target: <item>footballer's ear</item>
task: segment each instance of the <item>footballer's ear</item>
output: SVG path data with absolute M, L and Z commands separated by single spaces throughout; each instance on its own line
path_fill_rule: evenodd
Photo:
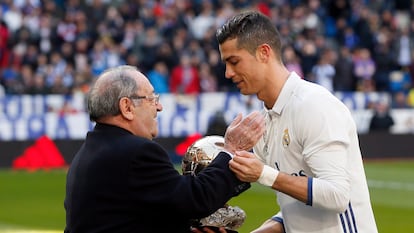
M 259 61 L 263 62 L 267 62 L 268 61 L 271 54 L 272 50 L 270 46 L 270 45 L 266 44 L 260 44 L 256 50 L 256 55 Z
M 132 100 L 130 98 L 126 97 L 122 97 L 119 101 L 119 108 L 120 114 L 121 114 L 123 118 L 125 118 L 129 120 L 133 120 L 134 114 L 134 109 L 135 107 Z

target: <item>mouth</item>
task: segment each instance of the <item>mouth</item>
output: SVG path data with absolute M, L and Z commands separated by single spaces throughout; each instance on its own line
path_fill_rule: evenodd
M 233 82 L 237 87 L 238 88 L 240 89 L 242 87 L 240 87 L 243 82 L 244 81 L 233 81 Z

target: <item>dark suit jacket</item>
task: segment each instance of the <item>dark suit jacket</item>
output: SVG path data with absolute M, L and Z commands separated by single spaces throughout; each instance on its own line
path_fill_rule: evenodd
M 222 151 L 212 163 L 195 177 L 181 175 L 174 167 L 166 151 L 154 141 L 135 136 L 129 132 L 118 127 L 102 124 L 97 124 L 93 131 L 89 132 L 84 143 L 74 158 L 67 175 L 66 196 L 64 204 L 66 211 L 66 224 L 65 233 L 104 232 L 137 232 L 144 233 L 171 232 L 175 233 L 184 232 L 189 232 L 189 219 L 206 217 L 222 206 L 232 197 L 247 189 L 251 185 L 238 181 L 227 165 L 231 157 Z

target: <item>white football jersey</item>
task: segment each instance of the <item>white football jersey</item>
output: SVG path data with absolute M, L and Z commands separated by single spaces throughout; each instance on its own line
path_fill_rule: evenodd
M 301 79 L 296 73 L 292 72 L 285 84 L 273 108 L 269 110 L 265 108 L 263 113 L 266 117 L 266 131 L 263 137 L 254 148 L 255 154 L 266 164 L 280 171 L 296 176 L 308 176 L 308 203 L 304 203 L 280 192 L 276 192 L 279 205 L 281 210 L 275 218 L 283 222 L 286 233 L 316 232 L 321 233 L 338 233 L 342 232 L 353 233 L 376 233 L 377 229 L 373 213 L 360 150 L 356 126 L 349 110 L 344 104 L 324 88 L 318 85 Z

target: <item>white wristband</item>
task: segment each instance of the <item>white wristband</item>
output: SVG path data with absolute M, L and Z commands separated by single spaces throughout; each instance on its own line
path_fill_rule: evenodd
M 267 165 L 264 165 L 262 172 L 258 180 L 256 181 L 259 183 L 266 186 L 272 187 L 279 173 L 280 172 Z

